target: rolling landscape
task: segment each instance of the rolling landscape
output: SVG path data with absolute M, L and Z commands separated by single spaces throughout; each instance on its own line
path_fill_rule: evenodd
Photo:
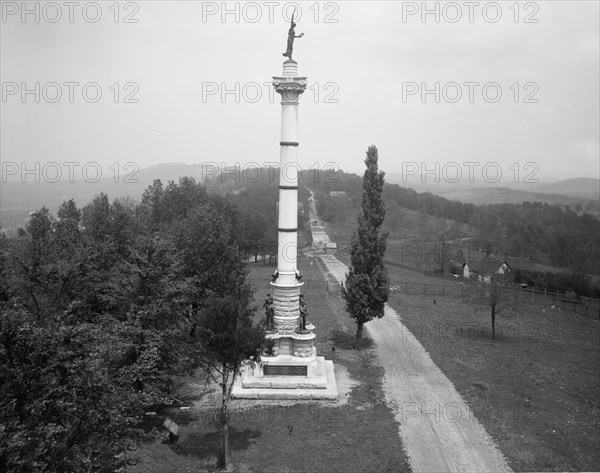
M 69 181 L 67 176 L 56 182 L 44 181 L 38 172 L 38 182 L 34 182 L 35 175 L 21 176 L 19 172 L 8 174 L 4 165 L 0 191 L 0 224 L 5 231 L 12 232 L 18 227 L 24 225 L 29 214 L 44 205 L 51 209 L 57 209 L 62 202 L 73 198 L 78 205 L 85 205 L 96 195 L 103 192 L 114 198 L 129 196 L 139 201 L 144 190 L 157 178 L 166 183 L 171 180 L 177 182 L 180 177 L 186 176 L 194 178 L 197 182 L 219 187 L 219 193 L 243 187 L 246 174 L 238 171 L 222 177 L 213 164 L 202 165 L 172 164 L 160 164 L 147 168 L 132 168 L 117 177 L 111 172 L 104 172 L 106 176 L 96 182 L 80 179 Z M 444 183 L 423 185 L 407 178 L 405 184 L 401 175 L 391 173 L 387 178 L 388 183 L 414 189 L 419 192 L 433 193 L 450 200 L 481 205 L 490 204 L 518 204 L 528 201 L 579 209 L 596 216 L 600 215 L 599 193 L 600 180 L 595 178 L 570 179 L 546 184 L 529 184 L 526 191 L 521 184 L 505 187 L 480 181 L 469 185 Z M 339 189 L 334 176 L 330 176 L 329 190 Z M 270 171 L 265 168 L 261 174 L 263 178 L 268 178 Z M 311 175 L 308 179 L 319 180 L 325 176 L 315 177 Z M 304 171 L 308 177 L 311 171 Z
M 469 411 L 494 438 L 514 471 L 588 469 L 598 462 L 593 431 L 597 423 L 596 391 L 590 383 L 597 374 L 599 303 L 598 218 L 570 195 L 552 194 L 557 203 L 531 201 L 478 205 L 386 183 L 382 190 L 387 208 L 385 227 L 389 233 L 384 261 L 388 271 L 391 306 L 466 401 Z M 202 167 L 163 166 L 139 171 L 140 181 L 129 187 L 115 182 L 39 184 L 34 194 L 31 185 L 14 182 L 3 185 L 3 218 L 9 218 L 10 226 L 3 222 L 4 273 L 11 282 L 2 289 L 8 298 L 23 291 L 24 303 L 42 319 L 61 307 L 72 321 L 88 313 L 135 310 L 143 317 L 140 352 L 146 359 L 155 343 L 166 344 L 178 357 L 164 373 L 159 364 L 135 365 L 149 398 L 141 403 L 159 417 L 144 419 L 137 449 L 129 455 L 137 465 L 132 471 L 164 472 L 168 465 L 180 472 L 191 468 L 212 472 L 218 462 L 212 452 L 219 448 L 219 433 L 212 428 L 216 387 L 212 382 L 205 385 L 187 370 L 193 340 L 169 335 L 171 322 L 160 318 L 164 310 L 175 310 L 196 283 L 185 275 L 198 274 L 205 290 L 216 291 L 240 269 L 222 240 L 235 241 L 246 257 L 255 314 L 266 293 L 276 259 L 278 175 L 251 183 L 215 175 L 203 182 L 176 173 L 195 170 L 201 181 Z M 320 218 L 331 241 L 337 243 L 336 258 L 351 265 L 352 240 L 362 193 L 362 177 L 340 171 L 335 182 L 324 182 L 305 170 L 300 181 L 298 215 L 299 267 L 304 275 L 305 292 L 311 302 L 311 322 L 318 327 L 317 351 L 331 353 L 344 403 L 318 405 L 303 413 L 301 404 L 262 404 L 268 415 L 253 410 L 246 400 L 231 400 L 230 442 L 235 465 L 242 470 L 260 464 L 261 471 L 281 471 L 289 461 L 311 465 L 315 460 L 298 449 L 281 456 L 276 453 L 290 449 L 283 432 L 337 445 L 319 460 L 335 463 L 337 469 L 367 469 L 375 463 L 399 472 L 416 468 L 402 452 L 380 456 L 394 447 L 393 437 L 381 433 L 395 431 L 394 415 L 398 419 L 372 336 L 367 335 L 359 352 L 353 347 L 352 325 L 345 312 L 339 284 L 327 267 L 331 261 L 303 249 L 311 247 L 311 223 Z M 484 272 L 486 260 L 494 269 L 501 261 L 511 265 L 510 282 L 503 297 L 495 338 L 491 339 L 484 283 L 463 276 L 463 262 Z M 179 426 L 178 441 L 173 444 L 150 434 L 166 417 Z M 371 456 L 361 451 L 366 425 L 373 426 Z M 578 232 L 580 245 L 561 246 L 564 233 Z M 46 247 L 32 246 L 45 226 L 55 229 L 55 236 L 45 233 Z M 579 365 L 577 382 L 567 375 L 570 362 Z M 150 342 L 148 330 L 160 331 L 162 340 Z M 124 343 L 130 335 L 114 335 L 109 343 Z M 60 249 L 85 245 L 70 257 Z M 22 271 L 41 262 L 39 275 Z M 74 296 L 82 308 L 63 305 Z M 170 402 L 159 400 L 168 385 Z M 361 453 L 358 457 L 347 456 L 346 449 Z M 120 269 L 106 273 L 106 263 Z M 58 266 L 46 258 L 63 258 Z M 253 324 L 261 324 L 261 316 L 254 314 Z M 560 354 L 567 349 L 571 355 L 567 360 Z M 62 276 L 79 273 L 79 280 Z M 79 230 L 71 224 L 81 217 Z M 115 330 L 104 320 L 104 330 Z M 530 359 L 524 372 L 522 359 Z M 531 358 L 534 345 L 539 356 Z M 49 212 L 39 211 L 46 202 Z M 563 435 L 571 439 L 564 447 Z M 67 202 L 70 191 L 76 198 Z
M 455 473 L 600 472 L 600 3 L 581 0 L 498 2 L 140 2 L 1 2 L 0 205 L 0 473 Z

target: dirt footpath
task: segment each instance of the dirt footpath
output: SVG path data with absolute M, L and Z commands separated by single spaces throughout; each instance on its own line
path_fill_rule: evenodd
M 385 317 L 367 323 L 365 327 L 370 337 L 374 340 L 379 361 L 385 370 L 385 388 L 387 400 L 395 406 L 395 416 L 400 425 L 400 433 L 414 473 L 453 472 L 507 472 L 511 471 L 505 459 L 483 427 L 477 420 L 449 380 L 433 362 L 425 350 L 411 332 L 401 323 L 397 313 L 386 304 Z M 338 281 L 344 281 L 347 267 L 333 256 L 326 256 L 322 258 L 328 269 Z

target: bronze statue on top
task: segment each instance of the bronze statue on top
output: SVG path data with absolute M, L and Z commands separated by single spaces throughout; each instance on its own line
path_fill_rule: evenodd
M 294 28 L 296 27 L 296 23 L 294 23 L 294 13 L 291 19 L 291 24 L 290 28 L 288 32 L 287 49 L 283 56 L 288 58 L 292 61 L 293 43 L 295 38 L 300 38 L 304 36 L 304 32 L 297 36 L 296 37 Z

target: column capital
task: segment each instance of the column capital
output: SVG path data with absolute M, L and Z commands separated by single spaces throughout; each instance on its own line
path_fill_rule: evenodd
M 299 100 L 299 96 L 305 91 L 307 84 L 307 77 L 287 77 L 273 76 L 273 85 L 277 93 L 281 94 L 282 98 L 282 104 L 297 104 Z

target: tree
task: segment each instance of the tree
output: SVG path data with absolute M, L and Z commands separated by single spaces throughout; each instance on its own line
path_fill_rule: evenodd
M 448 257 L 448 245 L 445 238 L 443 232 L 439 239 L 439 253 L 440 257 L 439 264 L 436 269 L 443 275 L 447 267 Z
M 138 206 L 125 198 L 112 202 L 102 193 L 80 211 L 73 200 L 62 203 L 55 220 L 45 207 L 33 213 L 27 227 L 14 242 L 0 234 L 0 471 L 48 471 L 97 472 L 121 471 L 132 458 L 125 453 L 141 439 L 140 422 L 146 410 L 163 402 L 173 383 L 172 375 L 193 371 L 210 352 L 219 364 L 227 388 L 226 401 L 243 359 L 261 353 L 251 345 L 261 345 L 264 333 L 253 329 L 247 305 L 252 291 L 244 279 L 247 272 L 237 236 L 242 233 L 236 222 L 236 208 L 228 197 L 210 195 L 191 179 L 182 179 L 178 185 L 171 182 L 163 192 L 159 181 L 147 192 L 145 201 Z M 237 321 L 229 322 L 212 298 L 228 296 L 238 304 Z M 221 359 L 216 346 L 204 342 L 207 332 L 196 328 L 200 324 L 223 341 Z M 234 333 L 233 339 L 219 336 L 220 323 L 225 334 Z
M 14 253 L 15 260 L 19 266 L 14 269 L 10 283 L 13 287 L 13 292 L 18 294 L 27 301 L 38 318 L 42 318 L 47 312 L 45 304 L 52 276 L 48 270 L 48 263 L 52 258 L 52 241 L 56 222 L 45 206 L 39 210 L 31 213 L 23 240 L 23 251 L 18 254 Z
M 367 168 L 363 177 L 362 214 L 358 218 L 358 226 L 351 239 L 351 264 L 346 279 L 344 294 L 347 310 L 357 323 L 356 343 L 357 347 L 362 336 L 364 322 L 384 316 L 384 308 L 389 296 L 387 270 L 383 262 L 386 249 L 388 232 L 381 229 L 385 218 L 386 207 L 382 196 L 385 172 L 378 170 L 378 154 L 376 146 L 369 146 L 365 163 Z
M 487 294 L 487 299 L 491 312 L 492 334 L 492 339 L 495 340 L 495 327 L 496 317 L 501 310 L 498 306 L 500 302 L 506 299 L 506 278 L 505 274 L 494 273 L 491 277 L 489 284 L 485 285 L 489 287 L 489 291 Z
M 10 275 L 9 264 L 9 254 L 10 242 L 6 237 L 4 233 L 0 232 L 0 303 L 4 302 L 9 300 L 10 296 L 8 279 Z
M 515 284 L 521 284 L 523 280 L 523 277 L 520 269 L 517 269 L 514 274 L 514 276 L 513 280 Z
M 77 207 L 74 200 L 72 198 L 67 202 L 63 202 L 59 208 L 57 214 L 56 230 L 54 234 L 54 244 L 56 253 L 55 260 L 61 259 L 70 260 L 74 258 L 75 249 L 80 247 L 82 236 L 79 227 L 81 221 L 82 213 Z
M 107 240 L 111 234 L 110 204 L 107 194 L 101 193 L 93 198 L 94 199 L 83 208 L 82 217 L 82 222 L 86 232 L 91 237 L 98 241 L 103 241 Z
M 146 341 L 145 346 L 135 345 L 141 334 L 135 327 L 109 319 L 103 325 L 87 324 L 65 326 L 41 324 L 30 314 L 14 305 L 0 305 L 0 430 L 0 470 L 16 472 L 49 471 L 67 471 L 75 473 L 107 473 L 122 470 L 133 461 L 125 453 L 134 449 L 146 436 L 139 426 L 145 405 L 156 403 L 158 399 L 148 387 L 136 382 L 144 377 L 146 372 L 156 373 L 157 346 L 161 343 L 156 338 Z
M 164 196 L 162 200 L 162 211 L 164 214 L 164 222 L 169 223 L 177 220 L 186 218 L 189 212 L 199 205 L 207 203 L 209 201 L 214 202 L 218 201 L 218 197 L 209 198 L 206 188 L 196 183 L 194 179 L 189 177 L 181 177 L 178 185 L 170 181 L 164 191 Z
M 157 228 L 161 222 L 163 217 L 162 204 L 163 206 L 164 191 L 162 183 L 160 179 L 155 179 L 152 185 L 147 187 L 143 194 L 141 202 L 138 208 L 139 217 L 142 223 L 149 228 Z
M 226 209 L 212 203 L 207 203 L 196 207 L 190 211 L 186 218 L 173 225 L 172 238 L 185 264 L 186 270 L 184 275 L 197 278 L 199 287 L 204 293 L 204 297 L 214 295 L 221 296 L 232 295 L 232 291 L 240 291 L 240 298 L 244 299 L 251 291 L 245 283 L 247 271 L 244 255 L 238 244 L 236 230 L 232 223 L 231 209 Z
M 232 297 L 210 298 L 201 314 L 196 334 L 200 353 L 200 361 L 209 376 L 220 385 L 222 392 L 222 399 L 218 414 L 217 421 L 221 435 L 218 468 L 227 469 L 229 462 L 228 405 L 234 383 L 244 364 L 248 360 L 258 360 L 261 353 L 265 347 L 264 327 L 252 324 L 253 311 L 248 305 L 247 301 L 241 301 Z

